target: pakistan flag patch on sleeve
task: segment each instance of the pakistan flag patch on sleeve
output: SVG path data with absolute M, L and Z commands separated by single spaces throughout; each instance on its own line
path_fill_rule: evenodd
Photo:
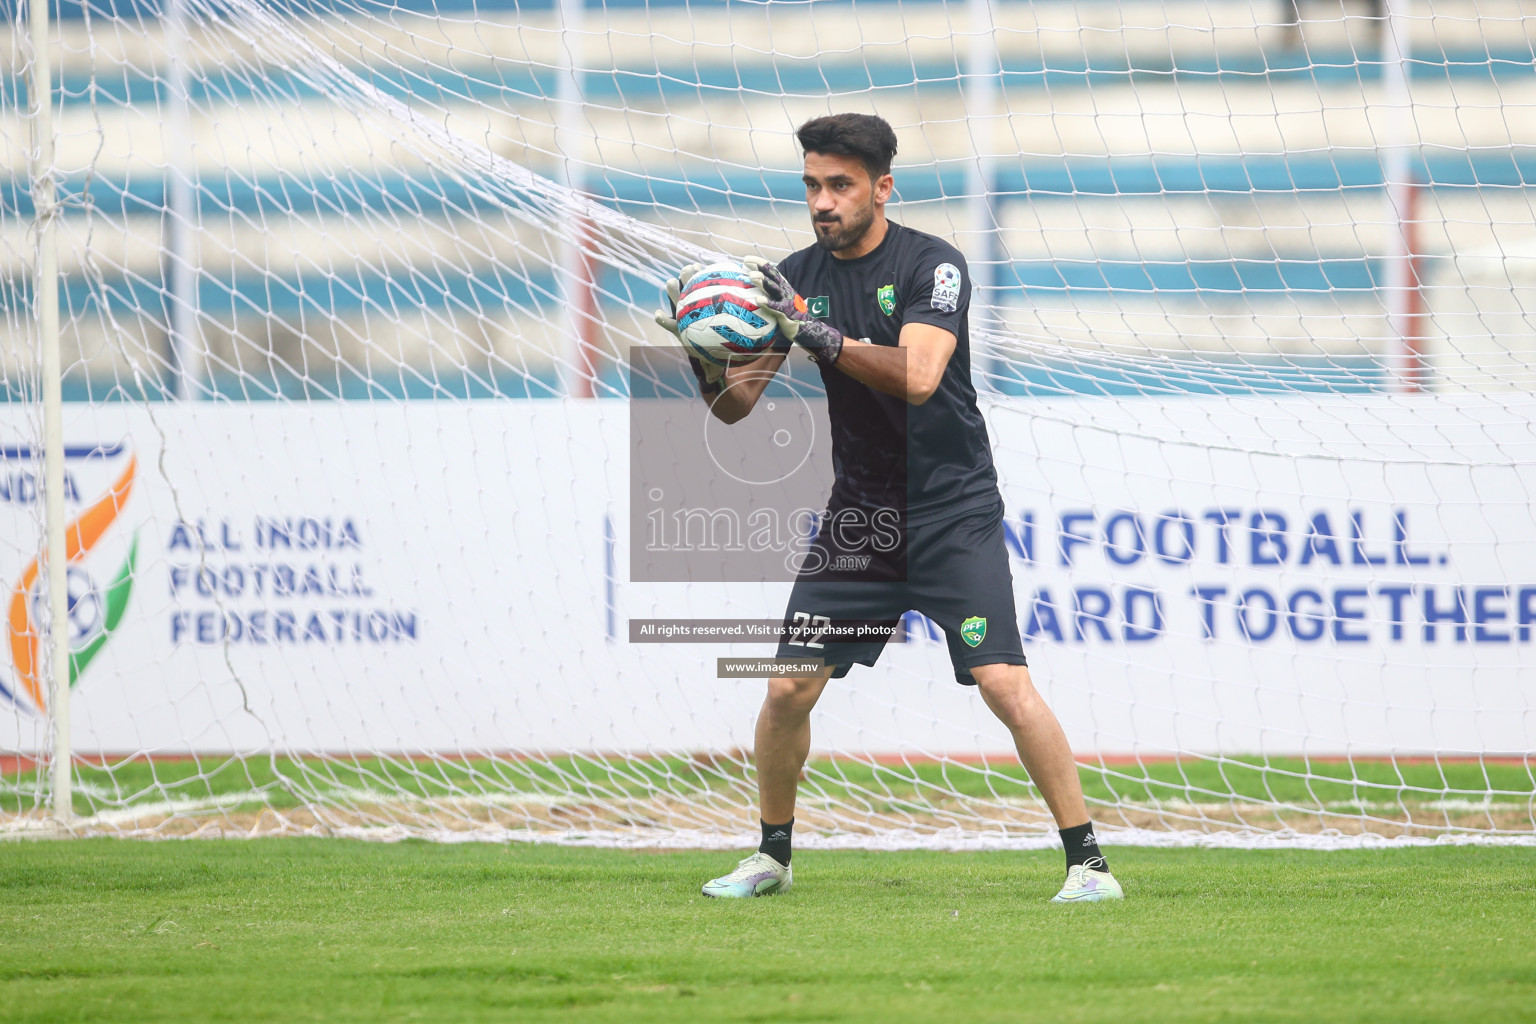
M 986 635 L 987 627 L 987 619 L 983 617 L 971 617 L 962 621 L 960 629 L 962 638 L 966 644 L 972 647 L 977 647 L 982 643 Z
M 877 300 L 883 315 L 890 316 L 895 312 L 896 302 L 893 284 L 888 284 L 880 287 L 877 291 Z

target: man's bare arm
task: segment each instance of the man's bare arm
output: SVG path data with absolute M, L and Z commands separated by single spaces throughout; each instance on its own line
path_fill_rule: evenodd
M 721 390 L 712 396 L 705 395 L 712 414 L 725 423 L 735 423 L 748 415 L 785 360 L 785 354 L 769 353 L 746 365 L 728 367 L 725 373 Z
M 925 403 L 936 390 L 957 344 L 956 336 L 943 328 L 921 323 L 906 323 L 901 329 L 898 347 L 882 346 L 859 340 L 844 338 L 836 368 L 871 387 L 916 405 Z
M 907 323 L 902 326 L 897 347 L 883 346 L 844 337 L 830 325 L 810 317 L 798 295 L 777 266 L 759 256 L 744 259 L 754 284 L 763 292 L 766 302 L 759 309 L 776 319 L 784 339 L 805 349 L 822 366 L 834 366 L 865 384 L 919 406 L 934 394 L 957 344 L 956 335 L 943 328 L 921 323 Z

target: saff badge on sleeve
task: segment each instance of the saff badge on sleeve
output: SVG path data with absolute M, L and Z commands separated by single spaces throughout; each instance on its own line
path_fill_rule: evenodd
M 954 264 L 944 263 L 935 268 L 934 275 L 934 284 L 930 306 L 943 312 L 954 312 L 958 305 L 961 287 L 961 275 L 959 270 Z

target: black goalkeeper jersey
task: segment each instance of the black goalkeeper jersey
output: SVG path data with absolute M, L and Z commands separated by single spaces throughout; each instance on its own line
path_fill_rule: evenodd
M 891 222 L 879 247 L 861 257 L 843 261 L 815 244 L 792 254 L 778 265 L 787 279 L 806 300 L 811 314 L 841 331 L 843 336 L 895 347 L 904 323 L 931 324 L 953 333 L 958 342 L 937 389 L 925 403 L 916 406 L 863 384 L 834 367 L 821 369 L 831 424 L 835 481 L 828 510 L 906 508 L 908 525 L 932 523 L 1001 503 L 989 438 L 971 380 L 968 317 L 971 283 L 964 258 L 956 248 L 937 237 Z

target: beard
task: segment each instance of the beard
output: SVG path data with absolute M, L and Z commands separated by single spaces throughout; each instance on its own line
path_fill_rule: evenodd
M 814 220 L 813 225 L 818 245 L 829 252 L 836 252 L 858 244 L 872 226 L 875 209 L 873 201 L 868 207 L 854 212 L 842 219 L 834 220 Z

